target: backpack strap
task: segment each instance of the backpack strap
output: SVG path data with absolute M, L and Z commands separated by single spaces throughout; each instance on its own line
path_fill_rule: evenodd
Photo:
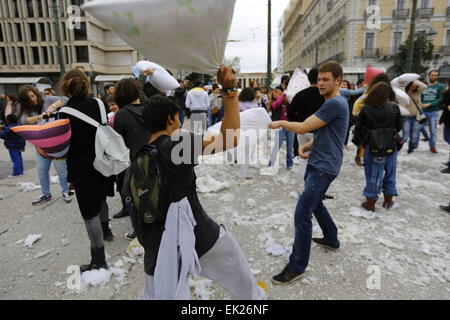
M 63 113 L 65 113 L 73 116 L 97 128 L 100 126 L 100 123 L 89 117 L 83 113 L 73 108 L 69 107 L 64 107 L 58 112 Z
M 105 107 L 103 101 L 97 98 L 93 98 L 97 101 L 100 111 L 101 119 L 101 124 L 103 125 L 107 125 L 107 117 Z

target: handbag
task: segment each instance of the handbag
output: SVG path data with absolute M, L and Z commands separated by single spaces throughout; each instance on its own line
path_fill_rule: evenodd
M 427 120 L 426 116 L 424 115 L 422 110 L 419 107 L 413 98 L 408 94 L 409 95 L 411 100 L 414 104 L 419 112 L 419 113 L 416 117 L 416 119 L 421 125 L 425 123 Z

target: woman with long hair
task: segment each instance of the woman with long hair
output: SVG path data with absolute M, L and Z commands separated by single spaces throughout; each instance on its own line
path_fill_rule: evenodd
M 38 116 L 44 113 L 50 114 L 55 110 L 63 106 L 68 99 L 64 97 L 50 96 L 42 96 L 38 89 L 36 87 L 29 85 L 25 85 L 19 89 L 18 98 L 19 103 L 12 112 L 18 117 L 20 124 L 27 124 L 27 118 Z M 31 203 L 35 205 L 41 204 L 52 200 L 51 190 L 50 189 L 50 175 L 49 173 L 52 162 L 58 175 L 64 201 L 70 203 L 72 198 L 69 194 L 69 186 L 67 180 L 67 165 L 65 159 L 50 159 L 43 156 L 36 149 L 35 153 L 39 179 L 40 182 L 42 195 Z
M 375 205 L 379 197 L 380 190 L 384 192 L 384 200 L 383 207 L 387 209 L 391 208 L 394 204 L 393 197 L 398 195 L 396 187 L 397 148 L 401 143 L 401 139 L 398 133 L 402 128 L 402 124 L 400 110 L 398 104 L 392 102 L 393 98 L 393 91 L 389 84 L 385 82 L 380 82 L 373 86 L 365 98 L 365 104 L 358 117 L 355 129 L 355 134 L 359 139 L 361 145 L 365 147 L 364 160 L 365 175 L 366 185 L 363 194 L 367 200 L 360 205 L 368 211 L 375 211 Z
M 355 102 L 352 111 L 352 115 L 357 118 L 365 104 L 365 100 L 368 92 L 378 83 L 383 82 L 389 85 L 390 89 L 390 101 L 394 102 L 396 101 L 396 97 L 395 93 L 392 88 L 391 83 L 389 76 L 385 73 L 381 73 L 374 77 L 366 89 L 364 94 Z M 360 145 L 357 149 L 357 153 L 355 157 L 355 162 L 358 166 L 362 166 L 363 162 L 362 160 L 364 156 L 364 147 Z
M 80 272 L 108 267 L 105 258 L 104 241 L 104 230 L 109 231 L 108 220 L 108 206 L 106 200 L 107 196 L 114 196 L 114 177 L 105 177 L 94 168 L 93 163 L 96 157 L 95 152 L 95 144 L 96 128 L 89 124 L 71 115 L 61 113 L 61 117 L 70 119 L 72 134 L 70 147 L 67 161 L 69 181 L 74 184 L 78 205 L 86 227 L 91 247 L 91 264 L 80 266 Z M 101 123 L 102 122 L 100 107 L 104 109 L 103 103 L 89 97 L 90 81 L 84 72 L 79 69 L 74 69 L 67 72 L 61 80 L 61 88 L 64 94 L 70 98 L 66 105 Z

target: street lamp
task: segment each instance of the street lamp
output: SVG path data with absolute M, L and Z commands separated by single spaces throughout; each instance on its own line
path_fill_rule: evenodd
M 425 34 L 429 40 L 432 40 L 434 36 L 438 34 L 438 32 L 431 28 L 429 29 L 425 32 Z

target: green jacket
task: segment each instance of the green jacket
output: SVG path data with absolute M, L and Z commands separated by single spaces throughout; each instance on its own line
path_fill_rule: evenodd
M 440 105 L 442 98 L 442 94 L 445 89 L 445 88 L 444 84 L 440 83 L 436 83 L 435 85 L 431 86 L 429 85 L 422 95 L 422 104 L 426 104 L 431 103 L 431 106 L 422 110 L 425 112 L 435 112 L 440 111 Z

